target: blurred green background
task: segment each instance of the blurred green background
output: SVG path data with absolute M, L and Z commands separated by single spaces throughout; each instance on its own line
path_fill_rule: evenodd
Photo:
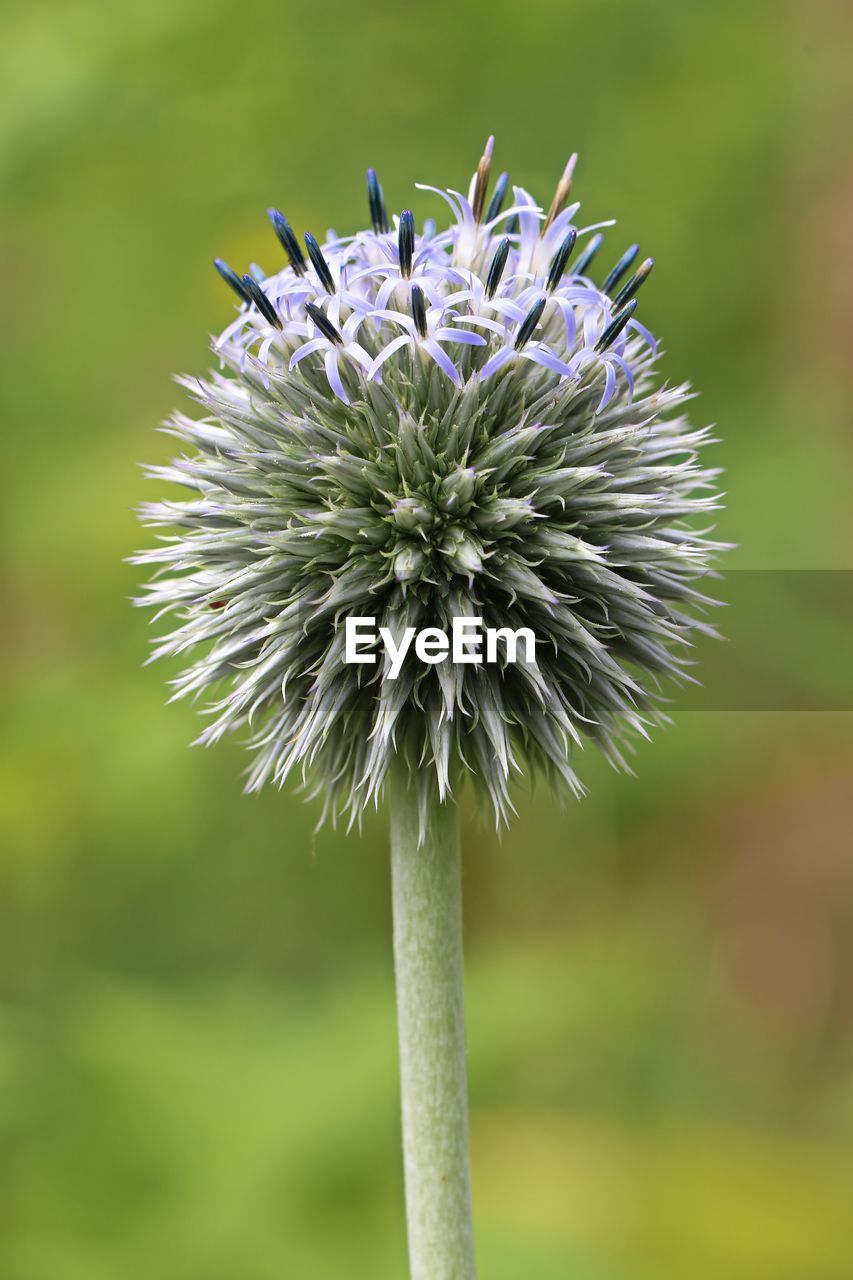
M 590 219 L 616 215 L 609 257 L 635 237 L 659 262 L 642 308 L 667 345 L 667 370 L 701 387 L 695 418 L 719 423 L 729 499 L 719 532 L 739 544 L 729 568 L 851 569 L 851 484 L 851 8 L 841 2 L 553 0 L 337 4 L 207 0 L 7 0 L 0 34 L 3 322 L 0 377 L 4 431 L 0 792 L 0 1272 L 4 1280 L 392 1280 L 405 1272 L 384 814 L 369 820 L 361 837 L 311 831 L 317 812 L 293 794 L 240 795 L 241 746 L 188 750 L 198 726 L 191 707 L 163 707 L 165 669 L 143 669 L 150 624 L 128 604 L 139 577 L 122 559 L 144 541 L 132 508 L 153 495 L 136 463 L 166 460 L 170 442 L 152 430 L 180 399 L 169 375 L 207 367 L 207 334 L 227 323 L 232 306 L 210 260 L 280 262 L 263 210 L 278 203 L 300 231 L 364 223 L 363 169 L 376 165 L 392 207 L 441 214 L 415 181 L 461 186 L 493 131 L 499 165 L 547 201 L 569 150 L 581 151 L 575 189 Z M 853 1187 L 853 861 L 850 857 L 853 715 L 684 710 L 640 755 L 637 780 L 616 777 L 589 752 L 580 764 L 590 798 L 562 809 L 542 792 L 520 798 L 520 820 L 501 841 L 466 816 L 464 835 L 470 1066 L 476 1227 L 483 1280 L 849 1280 Z M 753 636 L 753 660 L 795 678 L 792 636 L 822 672 L 850 663 L 850 636 L 780 602 Z

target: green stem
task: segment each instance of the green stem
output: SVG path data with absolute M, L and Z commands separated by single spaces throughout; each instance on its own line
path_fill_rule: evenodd
M 416 791 L 402 762 L 393 768 L 391 794 L 391 844 L 394 946 L 400 1055 L 404 1159 L 411 1280 L 474 1280 L 475 1274 L 469 1168 L 459 832 L 457 805 L 434 803 L 428 817 L 424 842 L 418 847 L 418 811 Z

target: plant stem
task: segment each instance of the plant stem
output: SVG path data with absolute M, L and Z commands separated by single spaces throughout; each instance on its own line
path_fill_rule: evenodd
M 399 761 L 393 765 L 391 795 L 391 839 L 393 927 L 401 1075 L 403 1142 L 410 1269 L 412 1280 L 473 1280 L 476 1275 L 471 1214 L 464 1009 L 459 818 L 455 803 L 434 803 L 428 817 L 424 842 L 418 847 L 418 806 L 415 786 L 410 785 L 408 769 Z

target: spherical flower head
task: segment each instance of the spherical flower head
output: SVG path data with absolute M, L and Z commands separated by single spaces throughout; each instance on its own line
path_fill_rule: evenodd
M 190 490 L 188 498 L 145 505 L 144 521 L 171 530 L 137 560 L 158 567 L 143 600 L 178 620 L 153 653 L 194 655 L 175 683 L 175 697 L 206 697 L 210 717 L 202 743 L 241 729 L 253 752 L 248 787 L 282 784 L 297 767 L 325 801 L 324 812 L 355 817 L 378 796 L 395 753 L 409 761 L 423 808 L 448 797 L 452 781 L 467 772 L 503 821 L 511 807 L 509 779 L 527 765 L 580 792 L 573 750 L 589 738 L 620 768 L 633 739 L 661 719 L 661 680 L 685 678 L 685 655 L 708 602 L 700 584 L 721 544 L 709 540 L 705 517 L 716 507 L 715 474 L 697 460 L 710 432 L 690 427 L 682 411 L 690 389 L 659 382 L 655 339 L 634 314 L 652 260 L 637 265 L 634 245 L 596 285 L 589 271 L 604 239 L 596 227 L 579 227 L 570 194 L 573 156 L 546 211 L 502 174 L 490 193 L 491 140 L 466 193 L 436 191 L 452 212 L 448 229 L 418 228 L 409 210 L 389 219 L 377 176 L 367 174 L 371 227 L 352 236 L 299 239 L 281 212 L 269 212 L 287 263 L 268 277 L 255 267 L 242 277 L 218 259 L 215 266 L 239 299 L 237 316 L 213 343 L 220 367 L 203 380 L 181 380 L 202 408 L 196 419 L 178 414 L 167 425 L 186 451 L 150 474 Z M 483 629 L 531 630 L 536 658 L 499 648 L 493 662 L 419 661 L 412 653 L 396 672 L 388 649 L 367 662 L 346 661 L 346 619 L 371 617 L 399 647 L 410 629 L 452 632 L 455 619 L 479 618 Z

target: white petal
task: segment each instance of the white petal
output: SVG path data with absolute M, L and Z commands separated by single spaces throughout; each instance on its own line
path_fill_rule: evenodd
M 294 352 L 289 361 L 289 369 L 292 369 L 303 359 L 314 352 L 328 346 L 329 344 L 327 338 L 319 337 L 306 342 Z
M 437 343 L 431 339 L 425 339 L 420 346 L 427 352 L 451 380 L 457 385 L 461 385 L 462 380 L 458 370 L 449 357 Z
M 401 335 L 386 345 L 383 349 L 371 363 L 367 372 L 367 376 L 371 380 L 375 379 L 376 374 L 381 367 L 395 352 L 403 347 L 412 343 L 413 339 L 407 335 Z
M 327 377 L 330 385 L 335 394 L 346 404 L 351 403 L 343 384 L 338 363 L 338 354 L 336 349 L 329 347 L 325 356 L 325 365 Z
M 440 328 L 435 330 L 434 335 L 435 339 L 439 341 L 453 341 L 473 346 L 481 346 L 486 345 L 486 339 L 481 335 L 458 329 L 448 328 Z
M 506 346 L 498 350 L 486 363 L 480 372 L 480 379 L 483 381 L 490 377 L 511 360 L 516 353 L 512 347 Z

